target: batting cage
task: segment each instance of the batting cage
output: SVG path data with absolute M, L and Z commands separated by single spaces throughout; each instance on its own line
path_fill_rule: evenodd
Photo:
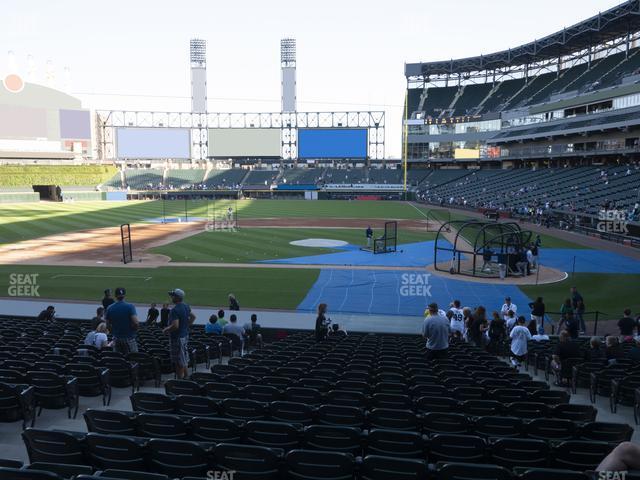
M 442 225 L 436 236 L 434 247 L 434 255 L 435 269 L 439 271 L 447 271 L 452 274 L 458 274 L 476 277 L 501 278 L 526 274 L 522 272 L 522 263 L 526 264 L 526 251 L 531 243 L 533 232 L 526 230 L 522 230 L 518 224 L 513 222 L 498 223 L 498 222 L 455 220 Z
M 237 198 L 231 198 L 227 197 L 219 198 L 199 198 L 188 195 L 183 196 L 177 195 L 161 196 L 159 216 L 160 217 L 148 220 L 163 223 L 201 222 L 205 223 L 205 231 L 212 231 L 229 230 L 234 231 L 239 228 L 238 215 L 238 205 Z
M 389 222 L 385 222 L 384 229 L 384 234 L 380 237 L 373 239 L 373 247 L 362 247 L 361 250 L 370 251 L 375 254 L 379 254 L 395 252 L 397 251 L 398 232 L 397 221 L 391 221 Z
M 121 238 L 122 250 L 122 260 L 124 264 L 130 263 L 133 261 L 132 252 L 132 248 L 131 233 L 130 224 L 122 224 L 120 227 Z

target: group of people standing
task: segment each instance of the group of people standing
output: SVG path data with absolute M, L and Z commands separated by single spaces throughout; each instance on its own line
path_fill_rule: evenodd
M 113 293 L 110 289 L 105 290 L 103 299 L 92 321 L 92 329 L 86 337 L 84 343 L 100 349 L 109 347 L 123 355 L 138 352 L 137 333 L 140 326 L 140 321 L 135 305 L 126 301 L 126 289 L 118 286 Z M 187 378 L 189 361 L 188 346 L 190 328 L 196 318 L 190 306 L 185 301 L 185 292 L 181 289 L 177 288 L 168 292 L 171 303 L 165 303 L 160 311 L 154 302 L 149 307 L 144 323 L 149 326 L 158 326 L 169 339 L 171 362 L 175 365 L 177 378 Z M 220 310 L 217 315 L 212 315 L 206 327 L 205 332 L 222 334 L 227 333 L 236 334 L 242 343 L 247 330 L 237 324 L 237 316 L 233 313 L 228 324 L 224 318 L 224 310 Z M 229 307 L 233 312 L 241 309 L 234 294 L 229 294 Z M 253 314 L 250 329 L 258 333 L 257 317 Z M 216 322 L 220 329 L 219 333 L 214 326 Z M 112 341 L 108 342 L 108 332 L 112 337 Z
M 518 313 L 518 307 L 507 295 L 503 305 L 489 316 L 484 306 L 479 306 L 474 309 L 461 306 L 460 300 L 454 300 L 446 311 L 439 309 L 436 303 L 431 303 L 425 312 L 423 335 L 426 339 L 429 358 L 441 358 L 446 356 L 450 342 L 465 341 L 496 354 L 502 354 L 509 343 L 513 365 L 518 366 L 527 353 L 527 341 L 532 340 L 548 340 L 549 338 L 545 333 L 545 323 L 547 315 L 546 307 L 542 297 L 538 297 L 535 301 L 528 304 L 530 311 L 529 319 Z M 571 287 L 571 297 L 563 305 L 557 331 L 566 331 L 571 338 L 577 338 L 580 332 L 584 333 L 586 329 L 584 322 L 584 300 L 576 287 Z

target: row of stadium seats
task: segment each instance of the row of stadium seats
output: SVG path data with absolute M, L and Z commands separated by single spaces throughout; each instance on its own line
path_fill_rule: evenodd
M 636 73 L 640 65 L 640 50 L 635 49 L 630 51 L 627 57 L 625 52 L 619 52 L 594 60 L 590 63 L 583 63 L 555 72 L 542 73 L 531 77 L 527 82 L 524 78 L 504 80 L 498 83 L 488 82 L 484 84 L 475 84 L 456 86 L 433 87 L 426 90 L 420 88 L 408 89 L 408 108 L 410 114 L 420 111 L 429 117 L 468 115 L 495 112 L 544 102 L 549 100 L 551 96 L 560 93 L 577 91 L 582 92 L 611 87 L 620 82 L 622 78 Z
M 134 472 L 152 472 L 172 478 L 201 477 L 211 470 L 236 470 L 242 478 L 370 479 L 385 478 L 503 478 L 507 479 L 588 478 L 581 472 L 593 469 L 618 442 L 629 440 L 633 431 L 627 424 L 597 421 L 594 406 L 569 403 L 570 392 L 550 389 L 548 383 L 530 377 L 483 350 L 465 343 L 452 343 L 448 359 L 427 360 L 423 339 L 417 336 L 377 335 L 351 335 L 318 342 L 308 333 L 293 334 L 246 355 L 211 365 L 211 358 L 229 357 L 235 350 L 230 338 L 205 334 L 202 325 L 192 326 L 189 343 L 192 372 L 188 380 L 161 378 L 172 371 L 166 337 L 157 326 L 140 325 L 138 341 L 140 352 L 126 356 L 107 350 L 103 351 L 81 344 L 89 323 L 20 321 L 0 318 L 0 394 L 6 411 L 26 406 L 30 421 L 36 408 L 76 407 L 78 395 L 102 396 L 105 407 L 86 410 L 83 415 L 89 434 L 76 427 L 63 431 L 28 428 L 23 434 L 31 466 L 0 472 L 1 479 L 57 480 L 108 469 L 130 470 L 112 478 L 148 478 Z M 130 388 L 131 411 L 107 409 L 110 394 L 105 387 Z M 556 342 L 552 341 L 531 346 L 534 366 L 545 366 Z M 596 380 L 602 388 L 609 379 L 622 380 L 622 399 L 627 399 L 628 381 L 598 371 Z M 145 378 L 164 387 L 164 392 L 138 390 Z M 638 367 L 629 363 L 616 369 L 633 376 Z M 55 472 L 47 477 L 31 473 L 39 469 Z M 21 400 L 9 405 L 11 388 Z M 205 366 L 209 371 L 196 371 L 196 366 Z M 17 421 L 20 414 L 3 420 Z
M 621 166 L 608 168 L 590 167 L 579 167 L 560 169 L 547 169 L 531 170 L 525 169 L 503 170 L 481 170 L 465 176 L 459 180 L 452 179 L 447 183 L 430 184 L 431 175 L 424 184 L 425 199 L 435 202 L 463 204 L 471 206 L 510 209 L 534 205 L 544 207 L 548 205 L 557 209 L 570 209 L 595 214 L 605 203 L 622 208 L 630 209 L 636 203 L 638 192 L 637 187 L 640 176 L 640 169 Z

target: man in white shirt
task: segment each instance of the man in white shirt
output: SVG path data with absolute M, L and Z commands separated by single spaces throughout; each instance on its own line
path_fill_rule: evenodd
M 505 299 L 505 303 L 503 305 L 501 309 L 501 313 L 505 322 L 508 322 L 509 318 L 509 316 L 508 312 L 511 311 L 513 312 L 514 318 L 517 317 L 517 305 L 511 302 L 511 298 L 510 297 L 506 297 Z
M 460 332 L 460 335 L 463 336 L 465 331 L 464 316 L 463 310 L 461 307 L 461 302 L 458 300 L 454 300 L 453 305 L 449 310 L 452 314 L 450 321 L 450 328 L 452 332 Z
M 244 343 L 246 332 L 242 326 L 237 323 L 237 317 L 235 314 L 231 314 L 229 323 L 223 327 L 223 334 L 232 334 L 238 337 L 240 341 L 241 345 L 241 355 L 244 350 Z
M 521 362 L 528 352 L 528 347 L 527 343 L 531 338 L 531 334 L 529 330 L 525 325 L 525 318 L 521 315 L 517 320 L 516 326 L 512 330 L 510 334 L 511 342 L 511 351 L 513 355 L 512 362 L 513 366 L 519 367 Z

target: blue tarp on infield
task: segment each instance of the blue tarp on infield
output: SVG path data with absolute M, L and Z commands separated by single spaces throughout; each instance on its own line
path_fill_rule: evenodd
M 399 245 L 396 253 L 374 254 L 369 251 L 362 251 L 359 247 L 351 245 L 339 248 L 344 251 L 325 254 L 261 261 L 261 263 L 298 264 L 331 265 L 386 266 L 411 267 L 420 267 L 433 264 L 434 252 L 434 241 L 421 242 Z M 451 256 L 442 251 L 439 255 L 439 261 L 445 261 L 450 260 Z
M 425 278 L 423 273 L 414 271 L 346 270 L 337 270 L 328 268 L 322 270 L 317 280 L 298 307 L 302 311 L 313 311 L 319 303 L 328 303 L 330 311 L 400 315 L 422 315 L 427 304 L 434 301 L 444 308 L 454 299 L 460 299 L 463 305 L 471 306 L 484 305 L 489 312 L 502 306 L 505 296 L 511 296 L 513 302 L 524 311 L 528 312 L 526 305 L 530 300 L 515 285 L 485 284 L 431 275 Z

